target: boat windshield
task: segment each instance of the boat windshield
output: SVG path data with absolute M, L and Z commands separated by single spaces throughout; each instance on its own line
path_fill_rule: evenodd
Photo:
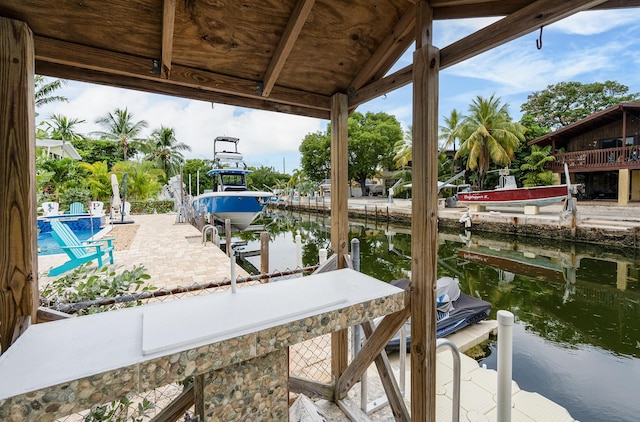
M 242 187 L 246 187 L 245 180 L 245 174 L 221 174 L 221 181 L 224 186 Z

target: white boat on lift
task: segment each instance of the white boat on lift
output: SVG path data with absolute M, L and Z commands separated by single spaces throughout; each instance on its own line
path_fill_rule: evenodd
M 229 219 L 232 226 L 242 230 L 246 229 L 264 209 L 273 194 L 272 192 L 256 191 L 247 189 L 246 177 L 251 171 L 247 169 L 242 154 L 238 152 L 238 138 L 226 137 L 217 137 L 214 141 L 214 168 L 206 173 L 214 178 L 214 191 L 203 193 L 192 200 L 192 206 L 196 212 L 204 212 L 210 214 L 216 219 L 223 220 Z M 223 149 L 221 152 L 218 148 L 221 143 L 234 145 L 232 150 Z

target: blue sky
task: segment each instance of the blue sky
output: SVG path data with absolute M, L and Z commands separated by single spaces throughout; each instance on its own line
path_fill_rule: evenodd
M 521 117 L 520 107 L 530 93 L 564 81 L 575 81 L 586 83 L 613 80 L 628 86 L 631 92 L 640 92 L 640 38 L 637 34 L 637 24 L 640 20 L 640 8 L 614 11 L 583 12 L 543 29 L 543 49 L 536 49 L 537 31 L 442 71 L 440 75 L 439 97 L 439 117 L 447 116 L 454 108 L 464 114 L 473 98 L 479 95 L 487 97 L 494 94 L 510 105 L 509 112 L 516 120 Z M 316 119 L 177 98 L 69 81 L 58 93 L 69 98 L 70 102 L 52 104 L 37 109 L 39 122 L 54 113 L 85 120 L 78 130 L 87 134 L 100 129 L 93 121 L 118 107 L 127 107 L 133 114 L 135 120 L 146 120 L 149 124 L 148 132 L 163 125 L 174 128 L 178 140 L 192 146 L 192 151 L 185 154 L 186 158 L 212 158 L 213 140 L 217 135 L 240 137 L 239 147 L 250 166 L 265 165 L 289 173 L 300 166 L 299 144 L 306 134 L 326 130 L 327 120 Z M 412 86 L 410 85 L 362 105 L 356 111 L 385 112 L 396 116 L 406 130 L 412 123 Z M 434 44 L 441 48 L 493 22 L 498 19 L 437 21 L 434 26 Z M 413 47 L 409 48 L 390 72 L 411 64 Z

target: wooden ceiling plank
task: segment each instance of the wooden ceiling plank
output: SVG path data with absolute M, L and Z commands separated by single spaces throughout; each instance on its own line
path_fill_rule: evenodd
M 186 86 L 208 90 L 212 90 L 234 95 L 241 95 L 246 97 L 259 99 L 264 98 L 256 89 L 256 83 L 255 81 L 221 75 L 211 72 L 174 65 L 172 78 L 170 82 Z M 283 87 L 277 86 L 272 89 L 270 97 L 270 101 L 297 106 L 313 108 L 321 110 L 330 110 L 330 97 L 324 95 Z M 237 86 L 234 86 L 234 81 Z
M 170 79 L 173 51 L 173 40 L 175 25 L 175 14 L 176 0 L 164 0 L 163 11 L 162 43 L 162 52 L 161 75 L 162 79 Z
M 170 80 L 159 79 L 158 75 L 153 72 L 152 60 L 127 55 L 122 53 L 108 52 L 84 46 L 35 36 L 36 62 L 50 62 L 73 67 L 111 73 L 115 75 L 131 76 L 136 78 L 192 87 L 208 91 L 212 91 L 251 98 L 262 98 L 256 90 L 256 81 L 222 75 L 211 72 L 176 65 L 172 65 L 172 76 Z M 308 108 L 315 108 L 328 111 L 330 107 L 330 97 L 283 87 L 275 87 L 270 97 L 270 101 Z
M 269 96 L 292 49 L 313 7 L 315 0 L 298 0 L 291 15 L 283 34 L 265 73 L 262 94 L 265 98 Z
M 441 70 L 475 56 L 517 38 L 543 26 L 555 22 L 580 11 L 589 9 L 605 2 L 607 0 L 566 0 L 562 1 L 552 0 L 539 0 L 476 32 L 446 47 L 441 50 Z
M 430 0 L 429 3 L 432 8 L 444 7 L 461 6 L 472 6 L 485 3 L 491 3 L 487 0 Z
M 142 79 L 137 77 L 68 66 L 63 64 L 39 61 L 36 65 L 36 73 L 45 76 L 69 79 L 78 81 L 141 91 L 178 97 L 249 108 L 319 118 L 328 120 L 330 115 L 328 110 L 323 110 L 274 102 L 269 99 L 259 98 L 251 98 L 213 91 L 209 91 L 192 87 L 168 83 L 158 83 L 159 79 Z
M 357 90 L 366 84 L 383 76 L 404 52 L 413 41 L 415 35 L 416 13 L 416 6 L 412 5 L 401 17 L 387 37 L 383 40 L 359 73 L 351 82 L 350 87 Z
M 506 16 L 530 4 L 535 2 L 535 0 L 511 0 L 507 1 L 501 0 L 485 0 L 468 4 L 451 4 L 454 2 L 444 1 L 435 3 L 429 2 L 432 6 L 435 20 L 440 20 L 474 18 L 489 17 Z

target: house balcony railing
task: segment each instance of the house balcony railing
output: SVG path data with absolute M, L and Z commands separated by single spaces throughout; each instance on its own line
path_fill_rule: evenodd
M 570 172 L 589 172 L 624 169 L 622 168 L 640 169 L 640 146 L 625 147 L 580 151 L 555 154 L 556 160 L 547 167 L 554 172 L 563 172 L 565 162 L 568 166 Z

